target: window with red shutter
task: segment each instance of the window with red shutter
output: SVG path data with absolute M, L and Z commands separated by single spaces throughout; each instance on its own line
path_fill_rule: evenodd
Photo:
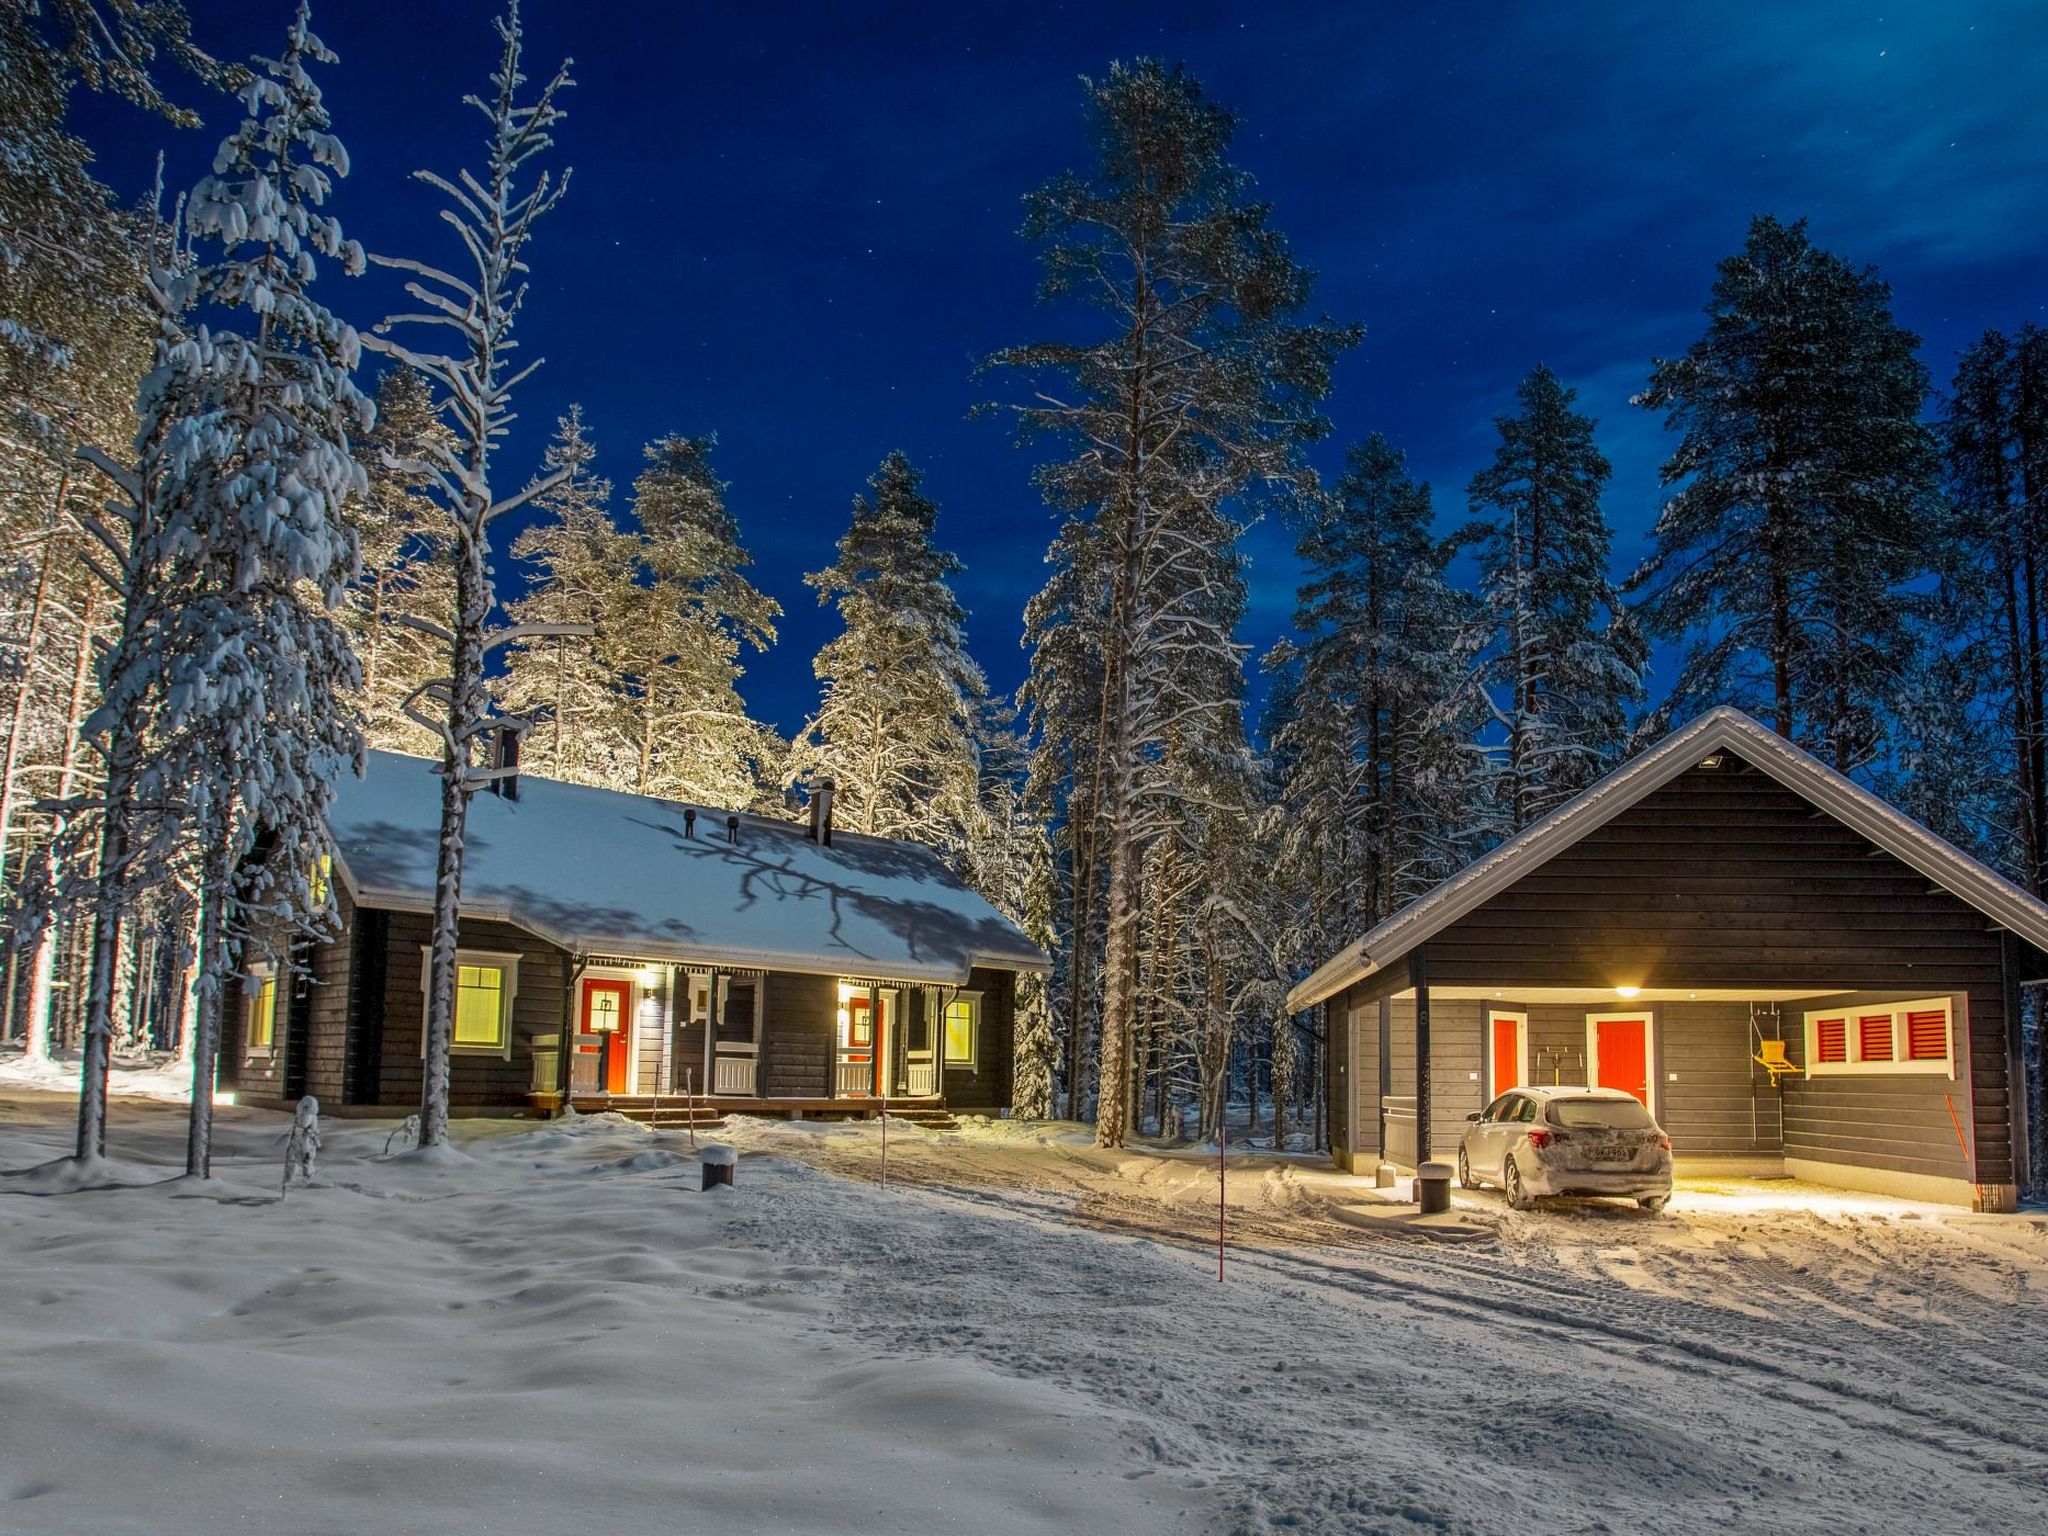
M 1816 1037 L 1815 1060 L 1822 1063 L 1847 1063 L 1847 1048 L 1846 1019 L 1838 1017 L 1821 1019 L 1816 1022 Z
M 1866 1062 L 1885 1062 L 1894 1059 L 1893 1032 L 1894 1018 L 1891 1012 L 1868 1014 L 1858 1017 L 1858 1036 L 1859 1060 Z
M 1945 1061 L 1949 1053 L 1948 1013 L 1945 1009 L 1914 1010 L 1906 1014 L 1907 1059 L 1913 1061 Z

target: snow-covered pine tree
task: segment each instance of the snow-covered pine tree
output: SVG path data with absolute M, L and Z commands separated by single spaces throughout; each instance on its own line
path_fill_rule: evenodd
M 750 719 L 738 688 L 742 647 L 763 650 L 773 643 L 780 607 L 741 574 L 751 562 L 710 461 L 715 438 L 669 435 L 646 447 L 648 466 L 635 480 L 632 508 L 640 530 L 629 546 L 638 584 L 616 591 L 610 615 L 600 630 L 600 657 L 623 682 L 607 729 L 619 741 L 629 781 L 616 787 L 724 808 L 755 806 L 772 783 L 782 745 L 773 730 Z
M 1615 767 L 1628 739 L 1630 710 L 1641 700 L 1648 650 L 1608 576 L 1612 537 L 1600 505 L 1611 467 L 1594 442 L 1594 420 L 1574 409 L 1575 393 L 1541 364 L 1518 386 L 1516 414 L 1496 418 L 1499 445 L 1492 463 L 1474 476 L 1467 494 L 1474 520 L 1458 536 L 1479 564 L 1481 608 L 1474 650 L 1499 741 L 1487 795 L 1503 837 L 1520 831 Z
M 406 715 L 403 705 L 425 683 L 447 670 L 446 646 L 435 635 L 403 622 L 408 614 L 447 628 L 455 612 L 454 571 L 440 534 L 446 520 L 418 476 L 403 467 L 424 460 L 433 444 L 448 440 L 429 382 L 409 367 L 387 368 L 377 386 L 375 423 L 356 445 L 356 457 L 368 476 L 368 492 L 348 505 L 361 550 L 361 569 L 342 615 L 363 674 L 355 698 L 367 746 L 430 756 L 440 740 Z
M 1217 594 L 1237 574 L 1235 524 L 1219 529 L 1218 508 L 1260 489 L 1304 484 L 1300 448 L 1327 431 L 1319 410 L 1335 356 L 1356 338 L 1354 329 L 1303 318 L 1311 283 L 1250 193 L 1250 178 L 1227 158 L 1234 123 L 1184 71 L 1144 60 L 1084 84 L 1095 165 L 1086 173 L 1059 175 L 1027 199 L 1026 235 L 1041 246 L 1044 299 L 1098 311 L 1106 321 L 1094 340 L 1038 342 L 1001 351 L 993 361 L 1031 378 L 1035 397 L 1016 411 L 1025 437 L 1056 443 L 1068 453 L 1039 467 L 1041 491 L 1069 519 L 1053 549 L 1054 578 L 1030 614 L 1034 651 L 1032 705 L 1049 776 L 1081 756 L 1061 733 L 1086 720 L 1088 788 L 1067 783 L 1066 799 L 1083 798 L 1105 890 L 1099 1142 L 1119 1146 L 1127 1133 L 1139 980 L 1139 904 L 1146 857 L 1159 823 L 1145 814 L 1148 780 L 1170 733 L 1241 705 L 1242 652 L 1215 616 L 1229 607 Z M 1184 697 L 1188 685 L 1235 668 L 1241 687 L 1230 699 Z M 1197 665 L 1196 652 L 1234 659 L 1221 668 Z
M 194 259 L 169 285 L 168 300 L 181 311 L 220 316 L 181 351 L 164 386 L 165 434 L 188 452 L 162 466 L 178 508 L 162 544 L 173 578 L 161 596 L 153 645 L 162 696 L 137 790 L 144 802 L 169 807 L 200 850 L 200 948 L 187 1173 L 209 1177 L 214 1076 L 224 987 L 248 942 L 282 949 L 295 934 L 324 932 L 333 918 L 326 814 L 338 770 L 358 765 L 362 735 L 340 696 L 360 673 L 335 614 L 357 572 L 358 545 L 344 507 L 368 485 L 349 443 L 372 423 L 373 407 L 353 382 L 359 338 L 308 292 L 323 258 L 360 273 L 363 253 L 323 206 L 349 162 L 307 66 L 336 60 L 314 32 L 303 0 L 277 59 L 259 58 L 243 99 L 247 113 L 185 205 Z M 248 335 L 228 327 L 246 316 Z
M 1733 703 L 1769 717 L 1779 734 L 1809 746 L 1843 772 L 1867 762 L 1882 732 L 1881 709 L 1909 661 L 1911 637 L 1897 589 L 1927 565 L 1923 545 L 1937 464 L 1932 433 L 1920 417 L 1928 386 L 1914 336 L 1892 318 L 1888 286 L 1873 272 L 1813 246 L 1803 224 L 1758 217 L 1740 253 L 1720 263 L 1705 333 L 1682 357 L 1659 360 L 1639 404 L 1660 411 L 1682 440 L 1662 472 L 1675 489 L 1655 524 L 1655 549 L 1627 583 L 1649 634 L 1688 642 L 1669 708 L 1680 717 L 1715 703 Z
M 421 458 L 395 466 L 427 485 L 445 519 L 438 533 L 455 573 L 455 611 L 448 625 L 414 614 L 410 622 L 443 640 L 451 662 L 447 676 L 422 684 L 404 706 L 408 715 L 440 741 L 442 789 L 419 1147 L 440 1147 L 446 1137 L 460 891 L 468 798 L 503 771 L 478 755 L 493 727 L 484 667 L 487 650 L 535 634 L 530 625 L 488 632 L 494 597 L 489 567 L 489 525 L 553 488 L 561 471 L 502 498 L 492 489 L 493 451 L 512 421 L 512 392 L 539 364 L 513 365 L 513 328 L 525 295 L 525 253 L 536 223 L 557 205 L 567 184 L 543 172 L 528 180 L 528 165 L 553 146 L 552 130 L 564 115 L 556 98 L 570 83 L 566 61 L 533 99 L 522 101 L 522 28 L 516 0 L 508 0 L 507 13 L 495 22 L 501 46 L 489 96 L 465 97 L 489 124 L 488 161 L 482 176 L 462 171 L 454 182 L 427 170 L 415 173 L 450 203 L 443 215 L 455 229 L 474 272 L 466 279 L 405 257 L 377 260 L 414 276 L 405 287 L 422 309 L 389 318 L 380 329 L 442 328 L 452 333 L 445 351 L 423 351 L 380 334 L 365 341 L 424 375 L 441 393 L 450 440 L 430 444 Z
M 1358 935 L 1455 869 L 1474 848 L 1469 787 L 1478 755 L 1471 743 L 1483 702 L 1471 682 L 1466 649 L 1477 604 L 1445 578 L 1451 547 L 1434 534 L 1430 487 L 1409 477 L 1404 456 L 1378 433 L 1349 450 L 1345 472 L 1330 493 L 1310 504 L 1297 548 L 1308 577 L 1299 589 L 1294 634 L 1268 658 L 1286 682 L 1270 706 L 1272 750 L 1284 820 L 1275 872 L 1298 904 L 1293 924 L 1302 940 L 1286 961 L 1299 966 Z
M 567 475 L 535 504 L 548 517 L 520 534 L 512 551 L 533 573 L 527 595 L 509 606 L 514 619 L 522 623 L 591 625 L 602 629 L 596 637 L 560 636 L 528 642 L 511 652 L 501 694 L 505 707 L 537 723 L 522 749 L 524 765 L 537 773 L 574 782 L 623 787 L 636 766 L 614 724 L 624 685 L 606 659 L 607 631 L 640 623 L 636 600 L 647 596 L 635 583 L 636 540 L 616 526 L 610 512 L 611 482 L 592 472 L 596 451 L 578 405 L 561 418 L 544 463 L 548 475 Z
M 868 481 L 870 495 L 854 497 L 851 525 L 839 541 L 834 565 L 806 577 L 823 602 L 836 602 L 843 630 L 818 653 L 813 670 L 825 689 L 821 707 L 793 742 L 784 772 L 790 785 L 836 780 L 835 816 L 849 829 L 878 836 L 905 838 L 945 851 L 958 865 L 982 817 L 981 725 L 988 697 L 985 677 L 965 648 L 964 613 L 948 582 L 965 567 L 934 541 L 937 506 L 921 492 L 921 475 L 900 451 L 889 454 Z
M 1934 622 L 1935 648 L 1963 694 L 1987 710 L 2001 740 L 1992 777 L 2006 789 L 1988 815 L 1994 859 L 2038 895 L 2048 890 L 2048 332 L 2029 325 L 2012 337 L 1989 331 L 1959 359 L 1944 422 L 1945 456 L 1952 511 L 1944 525 L 1937 570 L 1947 606 Z M 1972 738 L 1944 738 L 1928 731 L 1924 772 L 1936 789 L 1986 777 L 1963 748 Z

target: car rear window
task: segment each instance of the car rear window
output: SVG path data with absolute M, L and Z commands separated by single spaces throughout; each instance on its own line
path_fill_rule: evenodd
M 1654 1123 L 1645 1106 L 1632 1097 L 1615 1099 L 1590 1097 L 1554 1100 L 1549 1107 L 1549 1116 L 1553 1124 L 1569 1129 L 1578 1128 L 1636 1129 L 1649 1127 Z

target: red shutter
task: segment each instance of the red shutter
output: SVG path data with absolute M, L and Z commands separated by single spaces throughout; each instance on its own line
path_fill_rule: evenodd
M 1894 1060 L 1893 1025 L 1893 1014 L 1887 1013 L 1859 1016 L 1859 1058 L 1866 1062 L 1883 1062 Z
M 1948 1058 L 1948 1015 L 1945 1008 L 1910 1012 L 1906 1015 L 1907 1059 L 1914 1061 L 1942 1061 Z
M 1816 1061 L 1822 1063 L 1846 1063 L 1846 1020 L 1842 1018 L 1825 1018 L 1816 1021 Z

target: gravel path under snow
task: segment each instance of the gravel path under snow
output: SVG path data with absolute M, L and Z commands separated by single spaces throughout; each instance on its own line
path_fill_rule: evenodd
M 1576 1531 L 2005 1531 L 2048 1527 L 2048 1232 L 2039 1218 L 1972 1218 L 1845 1200 L 1828 1213 L 1759 1209 L 1751 1191 L 1684 1194 L 1672 1218 L 1594 1204 L 1518 1216 L 1475 1202 L 1499 1240 L 1450 1246 L 1344 1219 L 1356 1188 L 1297 1160 L 1232 1159 L 1229 1281 L 1214 1278 L 1214 1163 L 1194 1156 L 1098 1153 L 1067 1134 L 999 1124 L 943 1135 L 895 1129 L 883 1190 L 876 1127 L 738 1123 L 739 1187 L 705 1196 L 685 1138 L 599 1120 L 550 1127 L 462 1124 L 469 1161 L 432 1170 L 376 1160 L 385 1125 L 331 1121 L 320 1187 L 273 1201 L 282 1117 L 229 1110 L 222 1174 L 249 1202 L 151 1189 L 0 1199 L 0 1530 L 548 1531 L 589 1526 L 711 1532 Z M 0 1168 L 61 1151 L 68 1105 L 26 1094 L 0 1101 Z M 118 1105 L 111 1150 L 134 1161 L 173 1157 L 182 1121 L 171 1109 Z

